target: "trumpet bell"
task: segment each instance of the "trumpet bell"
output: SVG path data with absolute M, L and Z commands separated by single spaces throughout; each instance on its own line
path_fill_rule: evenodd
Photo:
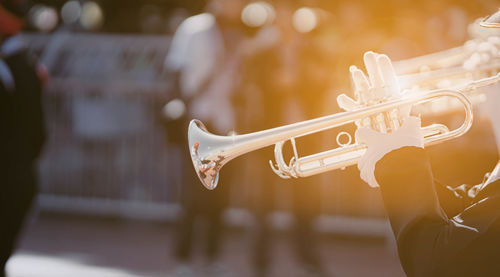
M 198 120 L 192 120 L 189 125 L 188 130 L 188 138 L 189 152 L 191 156 L 192 162 L 197 175 L 202 183 L 207 189 L 212 190 L 217 186 L 219 175 L 219 171 L 225 162 L 224 156 L 220 153 L 214 157 L 210 155 L 210 150 L 217 145 L 217 140 L 212 138 L 217 136 L 209 133 L 203 123 Z

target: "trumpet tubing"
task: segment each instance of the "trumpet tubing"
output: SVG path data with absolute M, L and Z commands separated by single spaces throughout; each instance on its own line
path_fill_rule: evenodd
M 460 66 L 430 71 L 411 74 L 403 75 L 398 78 L 402 89 L 408 89 L 414 86 L 419 85 L 417 86 L 435 85 L 435 83 L 441 80 L 449 80 L 453 78 L 457 78 L 462 77 L 470 80 L 473 75 L 479 75 L 483 74 L 491 75 L 491 73 L 496 74 L 500 71 L 500 59 L 489 64 L 481 66 L 477 68 L 471 69 L 465 69 L 464 67 Z M 479 81 L 486 79 L 492 77 L 488 77 L 483 79 L 479 79 Z
M 491 36 L 486 38 L 478 38 L 467 41 L 464 45 L 457 47 L 426 55 L 399 61 L 393 62 L 394 69 L 399 77 L 399 81 L 402 89 L 407 89 L 415 86 L 428 89 L 436 89 L 440 88 L 438 85 L 442 80 L 458 82 L 469 81 L 480 79 L 486 76 L 491 76 L 500 72 L 500 53 L 497 48 L 500 40 L 500 37 L 495 36 Z
M 226 163 L 239 156 L 252 151 L 275 144 L 275 153 L 277 168 L 271 164 L 273 171 L 283 178 L 298 177 L 304 177 L 356 164 L 366 150 L 366 145 L 360 144 L 354 144 L 342 145 L 338 148 L 300 158 L 296 155 L 295 138 L 337 127 L 366 118 L 378 119 L 379 114 L 385 115 L 385 119 L 390 118 L 393 111 L 403 106 L 416 104 L 442 97 L 453 97 L 462 103 L 465 113 L 465 120 L 461 126 L 451 131 L 444 125 L 435 124 L 424 127 L 425 141 L 426 146 L 434 144 L 461 136 L 468 131 L 472 123 L 472 106 L 468 98 L 460 92 L 449 90 L 434 90 L 422 93 L 408 95 L 371 106 L 362 107 L 357 110 L 339 113 L 266 130 L 242 135 L 228 136 L 220 136 L 209 133 L 201 121 L 193 120 L 189 123 L 188 136 L 191 157 L 195 170 L 200 180 L 207 189 L 214 189 L 217 185 L 219 172 Z M 280 150 L 286 140 L 291 140 L 294 147 L 294 157 L 287 165 Z M 474 88 L 483 84 L 475 83 Z M 377 121 L 377 125 L 384 122 Z
M 471 59 L 476 61 L 478 57 L 481 64 L 489 64 L 499 60 L 500 58 L 500 54 L 494 45 L 499 43 L 500 37 L 496 36 L 491 36 L 486 38 L 478 38 L 467 41 L 464 45 L 421 56 L 393 62 L 394 69 L 398 75 L 405 75 L 423 72 L 436 71 L 436 70 L 452 68 L 467 67 L 467 61 Z M 485 61 L 484 59 L 484 54 L 488 55 Z
M 287 164 L 284 162 L 282 150 L 283 142 L 275 144 L 275 158 L 277 162 L 277 169 L 270 160 L 271 168 L 276 174 L 284 179 L 306 177 L 338 169 L 342 169 L 357 164 L 359 160 L 366 152 L 367 146 L 363 144 L 350 144 L 340 145 L 340 147 L 300 158 L 295 154 L 288 166 L 282 166 Z M 424 136 L 424 142 L 425 146 L 429 146 L 445 140 L 451 139 L 460 136 L 468 130 L 471 126 L 462 126 L 453 134 L 449 133 L 448 127 L 442 124 L 433 124 L 422 128 Z M 294 153 L 297 153 L 293 142 Z M 472 122 L 472 117 L 469 121 Z M 473 116 L 465 114 L 467 116 Z M 441 137 L 435 137 L 439 135 Z
M 414 72 L 419 72 L 424 67 L 431 69 L 435 69 L 453 67 L 462 64 L 464 60 L 468 58 L 474 51 L 472 47 L 468 47 L 465 45 L 453 48 L 430 54 L 404 60 L 393 62 L 395 70 L 398 75 L 410 74 Z

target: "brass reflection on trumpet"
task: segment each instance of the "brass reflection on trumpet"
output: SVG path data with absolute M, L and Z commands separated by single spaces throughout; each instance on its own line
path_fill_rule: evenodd
M 490 85 L 500 81 L 500 37 L 494 36 L 484 38 L 477 38 L 467 42 L 462 46 L 424 56 L 393 63 L 402 89 L 411 89 L 410 92 L 397 99 L 390 98 L 380 103 L 360 106 L 356 109 L 284 126 L 242 135 L 220 136 L 209 133 L 201 121 L 192 119 L 189 126 L 188 137 L 191 157 L 197 175 L 206 188 L 214 189 L 217 185 L 220 170 L 226 163 L 243 154 L 274 144 L 275 162 L 270 161 L 271 169 L 282 178 L 295 178 L 309 176 L 353 165 L 363 156 L 367 146 L 353 141 L 350 133 L 340 132 L 337 137 L 337 143 L 339 147 L 304 157 L 299 157 L 295 142 L 296 138 L 356 122 L 368 119 L 374 128 L 384 132 L 389 132 L 398 128 L 400 124 L 399 108 L 409 105 L 413 106 L 428 102 L 435 102 L 447 98 L 457 99 L 465 114 L 462 126 L 452 130 L 442 124 L 433 124 L 422 127 L 425 147 L 458 137 L 466 133 L 471 126 L 473 117 L 470 97 L 482 87 Z M 500 27 L 500 10 L 496 14 L 484 19 L 479 25 L 489 27 Z M 286 163 L 282 150 L 286 141 L 290 141 L 293 149 L 293 157 Z
M 500 74 L 491 77 L 472 82 L 454 90 L 442 89 L 408 94 L 396 99 L 388 99 L 387 101 L 370 106 L 361 106 L 356 110 L 334 114 L 314 119 L 248 134 L 228 136 L 219 136 L 208 132 L 202 122 L 198 120 L 192 120 L 189 125 L 188 136 L 191 157 L 197 175 L 206 188 L 213 189 L 217 186 L 219 172 L 226 163 L 239 156 L 249 152 L 275 144 L 275 164 L 271 163 L 272 170 L 282 178 L 293 178 L 309 176 L 336 169 L 342 168 L 356 164 L 366 151 L 366 145 L 352 142 L 350 135 L 342 131 L 339 136 L 348 136 L 348 143 L 338 143 L 340 147 L 303 157 L 298 157 L 295 142 L 296 138 L 341 126 L 366 118 L 370 118 L 378 124 L 384 125 L 386 130 L 391 131 L 391 124 L 400 124 L 399 120 L 398 108 L 409 105 L 416 105 L 446 97 L 455 98 L 462 106 L 465 114 L 463 124 L 456 129 L 450 130 L 444 124 L 434 124 L 422 127 L 425 145 L 428 146 L 459 137 L 467 132 L 472 124 L 473 115 L 471 102 L 464 93 L 498 82 L 500 78 Z M 284 143 L 290 139 L 294 152 L 294 157 L 287 163 L 283 157 L 282 148 Z M 336 140 L 340 142 L 340 137 Z

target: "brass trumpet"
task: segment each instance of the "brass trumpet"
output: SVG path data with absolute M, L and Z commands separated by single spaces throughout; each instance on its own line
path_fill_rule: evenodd
M 474 44 L 482 40 L 476 40 L 459 47 L 432 54 L 393 63 L 398 74 L 402 90 L 416 86 L 428 90 L 408 94 L 396 99 L 387 99 L 381 102 L 360 107 L 356 110 L 349 111 L 248 134 L 228 136 L 220 136 L 209 133 L 201 121 L 193 120 L 189 123 L 188 136 L 189 148 L 193 164 L 198 177 L 206 188 L 213 189 L 217 186 L 220 169 L 228 162 L 236 157 L 255 150 L 275 144 L 275 153 L 276 166 L 270 161 L 271 168 L 281 178 L 304 177 L 356 164 L 366 151 L 367 145 L 352 142 L 351 135 L 341 131 L 337 137 L 338 148 L 303 157 L 298 157 L 295 142 L 295 138 L 326 130 L 368 118 L 371 125 L 381 131 L 394 130 L 400 125 L 399 108 L 409 105 L 415 105 L 445 97 L 455 98 L 462 104 L 465 114 L 464 121 L 461 126 L 453 130 L 442 124 L 434 124 L 422 127 L 425 147 L 461 136 L 469 130 L 472 124 L 473 117 L 471 101 L 465 94 L 500 81 L 500 60 L 499 53 L 494 53 L 491 60 L 481 65 L 476 64 L 472 67 L 464 66 L 467 60 L 477 53 Z M 444 78 L 461 78 L 461 82 L 469 80 L 468 84 L 445 89 L 436 89 L 438 81 Z M 500 11 L 494 15 L 483 20 L 480 26 L 500 28 Z M 286 164 L 281 148 L 287 140 L 291 141 L 294 157 Z M 348 143 L 342 143 L 338 139 L 347 135 Z M 497 75 L 473 81 L 469 81 L 493 74 Z
M 350 143 L 350 134 L 348 143 L 342 144 L 337 148 L 303 157 L 298 157 L 295 145 L 295 138 L 311 134 L 351 123 L 369 117 L 374 123 L 388 126 L 388 131 L 399 124 L 398 108 L 409 105 L 415 105 L 445 97 L 453 97 L 462 104 L 465 114 L 464 123 L 459 127 L 450 131 L 444 124 L 433 124 L 422 128 L 424 136 L 424 142 L 426 146 L 435 144 L 458 137 L 466 133 L 472 125 L 473 116 L 471 103 L 465 93 L 500 81 L 500 73 L 494 76 L 475 81 L 454 90 L 444 89 L 408 94 L 396 99 L 392 99 L 369 106 L 363 106 L 356 110 L 334 114 L 314 119 L 243 135 L 220 136 L 209 133 L 201 121 L 193 120 L 189 123 L 188 136 L 189 149 L 196 173 L 205 187 L 213 190 L 217 185 L 220 170 L 223 166 L 234 158 L 249 152 L 275 144 L 275 151 L 276 167 L 270 162 L 274 172 L 282 178 L 304 177 L 356 164 L 366 151 L 366 144 Z M 282 154 L 282 146 L 287 140 L 291 141 L 295 155 L 287 164 Z M 341 131 L 341 135 L 349 134 Z
M 397 61 L 393 63 L 395 71 L 399 77 L 399 81 L 402 89 L 407 89 L 415 86 L 429 88 L 436 88 L 435 85 L 441 80 L 458 80 L 459 81 L 479 79 L 485 76 L 489 76 L 500 71 L 500 53 L 497 48 L 500 41 L 500 37 L 492 36 L 492 37 L 470 40 L 461 46 L 430 54 L 404 60 Z M 483 59 L 486 54 L 486 61 Z M 497 46 L 491 47 L 495 44 Z

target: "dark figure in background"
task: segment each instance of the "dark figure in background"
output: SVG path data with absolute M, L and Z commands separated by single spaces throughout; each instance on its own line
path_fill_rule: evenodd
M 327 33 L 326 20 L 310 31 L 297 34 L 300 43 L 297 55 L 299 63 L 297 66 L 298 74 L 294 85 L 296 106 L 300 105 L 302 112 L 302 118 L 298 118 L 285 122 L 290 123 L 316 118 L 325 115 L 325 101 L 328 90 L 332 88 L 332 78 L 331 66 L 335 57 L 332 53 L 332 45 L 329 37 L 324 37 Z M 291 181 L 292 195 L 292 205 L 295 221 L 294 239 L 299 256 L 308 271 L 312 272 L 316 276 L 326 274 L 321 265 L 316 243 L 318 235 L 314 229 L 314 222 L 321 210 L 321 191 L 322 175 L 314 175 L 309 177 L 296 179 Z M 306 136 L 296 139 L 297 148 L 300 155 L 308 155 L 325 151 L 323 143 L 326 132 Z M 294 154 L 290 153 L 290 157 Z
M 256 40 L 260 40 L 261 48 L 245 61 L 245 91 L 248 111 L 246 132 L 254 132 L 300 121 L 318 116 L 318 107 L 313 107 L 321 98 L 321 92 L 312 89 L 319 86 L 303 73 L 305 61 L 311 62 L 305 51 L 308 39 L 293 29 L 292 20 L 293 7 L 285 1 L 276 1 L 276 24 L 264 27 L 255 34 Z M 294 217 L 294 223 L 292 231 L 292 239 L 295 252 L 304 269 L 309 272 L 318 273 L 322 271 L 315 244 L 316 236 L 313 226 L 314 218 L 318 215 L 320 207 L 320 183 L 317 177 L 283 181 L 268 168 L 263 168 L 256 172 L 252 173 L 251 187 L 254 194 L 252 206 L 257 220 L 254 249 L 254 262 L 258 275 L 265 276 L 268 272 L 269 264 L 272 259 L 270 255 L 270 248 L 272 244 L 272 236 L 270 227 L 267 217 L 275 208 L 277 194 L 275 184 L 279 184 L 283 188 L 291 190 L 292 213 Z M 269 147 L 247 155 L 250 159 L 254 159 L 259 162 L 274 160 L 273 152 Z
M 26 49 L 15 35 L 19 32 L 23 25 L 23 17 L 29 9 L 24 1 L 13 1 L 1 0 L 0 5 L 0 129 L 0 260 L 0 276 L 5 276 L 5 266 L 15 247 L 16 242 L 23 224 L 37 192 L 36 160 L 41 151 L 45 136 L 41 98 L 42 82 L 40 77 L 43 72 L 37 65 L 35 59 L 28 55 Z
M 223 212 L 228 206 L 231 177 L 231 165 L 225 167 L 217 188 L 212 191 L 205 189 L 196 175 L 191 162 L 186 134 L 189 119 L 197 118 L 203 121 L 209 130 L 218 134 L 225 135 L 234 129 L 234 113 L 231 101 L 239 76 L 240 52 L 239 48 L 241 35 L 239 16 L 243 5 L 243 1 L 227 0 L 216 0 L 208 2 L 207 12 L 187 18 L 179 27 L 174 36 L 165 65 L 168 72 L 174 76 L 176 98 L 165 106 L 164 113 L 167 117 L 167 135 L 172 143 L 181 146 L 182 158 L 183 182 L 181 190 L 183 213 L 179 225 L 179 234 L 175 256 L 184 264 L 173 274 L 195 274 L 187 264 L 191 256 L 195 219 L 200 215 L 205 216 L 207 225 L 205 253 L 209 262 L 213 265 L 219 251 L 223 224 Z M 213 274 L 218 269 L 209 268 L 207 274 Z

